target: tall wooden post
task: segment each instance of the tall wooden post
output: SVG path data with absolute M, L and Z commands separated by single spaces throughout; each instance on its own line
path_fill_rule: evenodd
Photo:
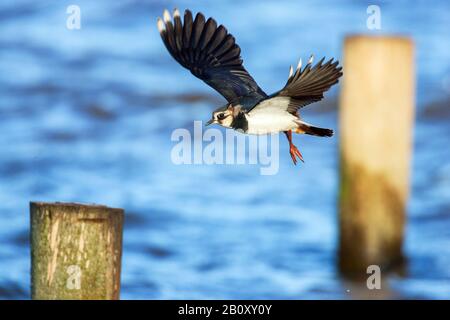
M 339 265 L 342 272 L 349 274 L 365 274 L 368 266 L 373 264 L 385 269 L 402 260 L 402 247 L 405 218 L 405 207 L 409 190 L 409 176 L 415 103 L 414 44 L 409 38 L 382 36 L 352 36 L 345 39 L 344 52 L 344 76 L 340 102 L 340 226 Z
M 124 214 L 123 210 L 96 205 L 84 205 L 73 203 L 32 203 L 30 205 L 31 231 L 31 291 L 32 299 L 119 299 L 122 245 L 122 233 Z

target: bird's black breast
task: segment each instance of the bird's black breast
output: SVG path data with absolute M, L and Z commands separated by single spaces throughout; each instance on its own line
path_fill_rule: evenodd
M 239 114 L 234 118 L 232 124 L 231 122 L 231 127 L 236 130 L 242 130 L 243 132 L 247 132 L 248 128 L 248 122 L 245 116 L 244 112 L 239 112 Z

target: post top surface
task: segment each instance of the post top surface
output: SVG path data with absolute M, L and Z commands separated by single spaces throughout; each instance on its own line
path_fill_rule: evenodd
M 413 39 L 409 36 L 408 35 L 392 34 L 352 34 L 345 36 L 345 42 L 368 41 L 391 42 L 403 42 L 408 44 L 412 44 L 413 43 Z
M 56 207 L 77 208 L 89 208 L 100 209 L 117 210 L 123 212 L 123 208 L 116 208 L 105 206 L 106 205 L 94 204 L 81 203 L 73 202 L 47 202 L 31 201 L 29 206 L 46 207 Z

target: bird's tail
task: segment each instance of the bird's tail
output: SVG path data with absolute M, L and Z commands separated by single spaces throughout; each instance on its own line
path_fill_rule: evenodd
M 333 130 L 325 128 L 316 127 L 302 121 L 297 121 L 295 122 L 299 125 L 298 126 L 295 132 L 298 133 L 308 134 L 311 135 L 325 137 L 329 137 L 333 136 Z

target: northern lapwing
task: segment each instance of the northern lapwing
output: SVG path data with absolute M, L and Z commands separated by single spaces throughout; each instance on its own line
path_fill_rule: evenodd
M 303 121 L 298 114 L 299 109 L 307 105 L 322 99 L 324 94 L 332 85 L 336 84 L 343 73 L 338 61 L 330 60 L 324 63 L 324 57 L 313 67 L 313 55 L 303 68 L 300 60 L 295 71 L 291 66 L 287 82 L 282 89 L 270 95 L 266 94 L 257 84 L 243 66 L 243 61 L 240 56 L 240 47 L 235 43 L 235 39 L 222 24 L 218 26 L 216 21 L 212 18 L 206 19 L 202 13 L 197 13 L 194 19 L 191 11 L 185 10 L 183 22 L 179 12 L 176 8 L 173 13 L 173 21 L 167 9 L 163 14 L 163 19 L 158 18 L 157 25 L 164 44 L 174 59 L 194 75 L 205 82 L 217 91 L 229 102 L 214 111 L 211 118 L 205 125 L 214 123 L 249 134 L 266 134 L 284 132 L 289 142 L 291 157 L 295 165 L 298 158 L 303 161 L 303 157 L 292 141 L 292 132 L 324 137 L 331 137 L 334 132 L 330 129 L 315 127 Z

